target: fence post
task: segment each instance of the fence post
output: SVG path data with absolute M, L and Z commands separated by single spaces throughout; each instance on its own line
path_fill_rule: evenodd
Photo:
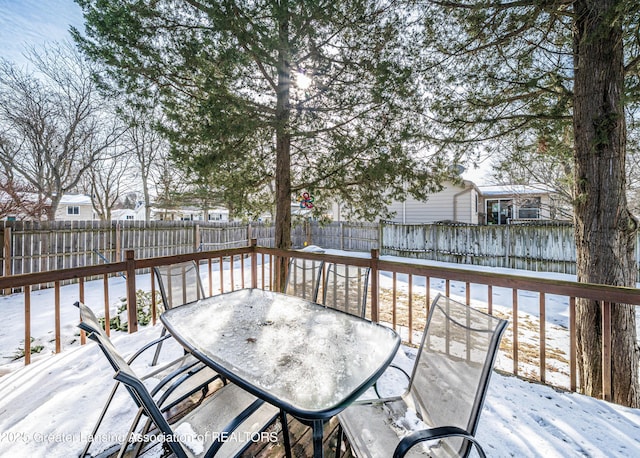
M 12 232 L 11 227 L 5 225 L 4 230 L 3 252 L 4 256 L 4 276 L 11 276 L 11 264 L 12 266 L 11 257 L 11 242 Z M 11 294 L 11 288 L 3 290 L 3 294 L 6 295 Z
M 506 240 L 504 244 L 505 246 L 505 263 L 504 267 L 509 268 L 511 267 L 510 264 L 511 240 L 510 235 L 510 229 L 509 224 L 505 224 L 504 227 L 505 234 L 504 236 Z
M 197 252 L 201 244 L 201 239 L 200 226 L 199 224 L 195 224 L 194 229 L 194 243 L 193 252 Z
M 434 255 L 433 259 L 436 261 L 440 260 L 439 259 L 439 228 L 440 226 L 436 224 L 432 224 L 431 227 L 434 231 L 435 232 L 434 243 Z
M 113 257 L 113 262 L 119 262 L 121 259 L 121 228 L 119 222 L 117 222 L 115 228 L 115 243 L 116 241 L 115 248 L 115 253 Z
M 257 239 L 251 239 L 250 244 L 252 249 L 251 254 L 251 288 L 256 289 L 258 284 L 257 279 L 257 252 L 256 254 Z
M 128 325 L 128 332 L 131 333 L 137 332 L 138 328 L 136 294 L 136 284 L 135 279 L 136 275 L 135 268 L 135 259 L 134 250 L 126 250 L 126 267 L 127 303 Z
M 379 249 L 371 249 L 371 274 L 370 272 L 371 279 L 371 319 L 374 323 L 379 321 L 379 305 L 378 300 L 379 294 L 378 275 L 378 271 Z

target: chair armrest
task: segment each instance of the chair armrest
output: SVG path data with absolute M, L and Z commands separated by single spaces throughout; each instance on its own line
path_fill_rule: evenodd
M 403 438 L 397 446 L 394 452 L 393 458 L 402 458 L 415 445 L 421 442 L 435 440 L 450 437 L 461 437 L 472 443 L 476 448 L 478 453 L 481 458 L 487 458 L 482 448 L 475 438 L 465 430 L 461 428 L 452 426 L 443 426 L 424 430 L 416 431 Z
M 149 342 L 139 349 L 128 359 L 127 363 L 130 364 L 145 351 L 154 346 L 168 339 L 173 337 L 171 334 L 167 333 L 157 339 L 153 340 L 154 341 Z
M 407 382 L 410 382 L 410 375 L 402 368 L 401 367 L 394 364 L 391 364 L 387 367 L 390 368 L 396 369 L 406 376 Z M 375 382 L 373 386 L 376 395 L 380 400 L 382 397 L 378 390 L 378 381 Z

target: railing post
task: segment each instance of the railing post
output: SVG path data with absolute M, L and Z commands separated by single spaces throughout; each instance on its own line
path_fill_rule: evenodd
M 378 271 L 379 249 L 372 249 L 371 252 L 371 319 L 374 323 L 379 321 L 379 304 L 378 300 L 379 296 Z
M 126 265 L 127 303 L 128 325 L 128 332 L 131 333 L 137 332 L 138 328 L 136 294 L 136 284 L 135 279 L 136 275 L 135 268 L 135 259 L 134 250 L 126 250 Z
M 24 349 L 25 365 L 31 364 L 31 285 L 26 285 L 24 289 L 24 296 L 25 310 L 24 312 L 25 318 Z
M 3 250 L 4 260 L 4 273 L 3 271 L 4 277 L 11 276 L 11 264 L 12 266 L 11 257 L 11 242 L 12 232 L 11 227 L 5 225 L 4 230 Z M 3 295 L 7 295 L 11 294 L 11 287 L 3 291 Z
M 257 239 L 251 239 L 250 244 L 252 249 L 251 254 L 251 288 L 256 289 L 258 284 L 257 279 L 257 254 L 256 249 L 257 243 Z
M 612 401 L 612 379 L 611 348 L 611 311 L 612 303 L 608 301 L 603 301 L 602 305 L 602 383 L 603 399 L 606 401 Z

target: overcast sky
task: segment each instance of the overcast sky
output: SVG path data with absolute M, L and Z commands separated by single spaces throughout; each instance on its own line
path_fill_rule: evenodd
M 71 38 L 68 31 L 71 24 L 83 31 L 83 20 L 80 7 L 72 0 L 0 0 L 0 57 L 16 62 L 24 62 L 22 54 L 26 48 L 33 46 L 37 47 L 47 42 L 62 41 Z

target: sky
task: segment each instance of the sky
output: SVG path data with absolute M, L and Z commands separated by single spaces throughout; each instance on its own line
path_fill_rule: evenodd
M 77 284 L 61 287 L 63 352 L 52 356 L 53 289 L 34 291 L 32 295 L 32 332 L 35 342 L 45 346 L 41 353 L 33 355 L 33 363 L 25 367 L 22 361 L 12 361 L 8 354 L 15 353 L 23 336 L 23 298 L 21 294 L 0 297 L 0 308 L 3 312 L 3 325 L 0 332 L 0 456 L 48 458 L 78 456 L 112 385 L 113 372 L 93 341 L 81 347 L 78 342 L 78 311 L 70 304 L 77 299 Z M 571 393 L 493 372 L 477 435 L 489 457 L 625 457 L 640 456 L 640 409 L 630 409 L 575 393 Z M 97 449 L 104 447 L 124 434 L 136 408 L 125 392 L 121 392 L 98 435 Z M 146 327 L 136 334 L 112 333 L 114 344 L 125 355 L 160 335 L 160 325 Z M 566 309 L 559 302 L 547 311 L 549 342 L 556 340 L 556 333 L 566 321 Z M 102 280 L 85 282 L 85 301 L 100 315 L 103 295 Z M 113 310 L 125 294 L 125 281 L 119 276 L 110 279 L 110 301 Z M 410 370 L 415 354 L 415 348 L 402 347 L 396 358 L 396 364 Z M 402 392 L 401 376 L 393 375 L 384 378 L 385 395 Z M 534 314 L 537 308 L 537 297 L 519 296 L 520 312 Z M 149 290 L 149 274 L 137 276 L 136 284 L 140 289 Z M 463 300 L 461 286 L 452 281 L 451 296 Z M 391 288 L 391 278 L 381 274 L 380 288 Z M 443 290 L 445 284 L 434 279 L 432 294 Z M 472 288 L 472 302 L 481 301 L 480 288 Z M 496 366 L 509 365 L 511 360 L 500 354 Z M 495 309 L 503 292 L 494 287 Z M 149 367 L 143 362 L 134 369 L 143 374 Z M 399 275 L 398 290 L 407 290 L 407 285 Z M 176 345 L 165 356 L 170 358 L 181 349 Z M 215 290 L 220 275 L 214 271 L 212 278 Z M 239 283 L 240 269 L 236 262 L 235 281 Z M 548 276 L 527 271 L 527 275 Z M 341 254 L 335 250 L 326 250 L 331 254 Z M 445 263 L 428 262 L 435 266 Z
M 83 19 L 80 7 L 72 0 L 0 0 L 0 57 L 18 63 L 25 63 L 23 53 L 30 47 L 39 47 L 46 43 L 71 39 L 68 31 L 71 24 L 82 30 Z

